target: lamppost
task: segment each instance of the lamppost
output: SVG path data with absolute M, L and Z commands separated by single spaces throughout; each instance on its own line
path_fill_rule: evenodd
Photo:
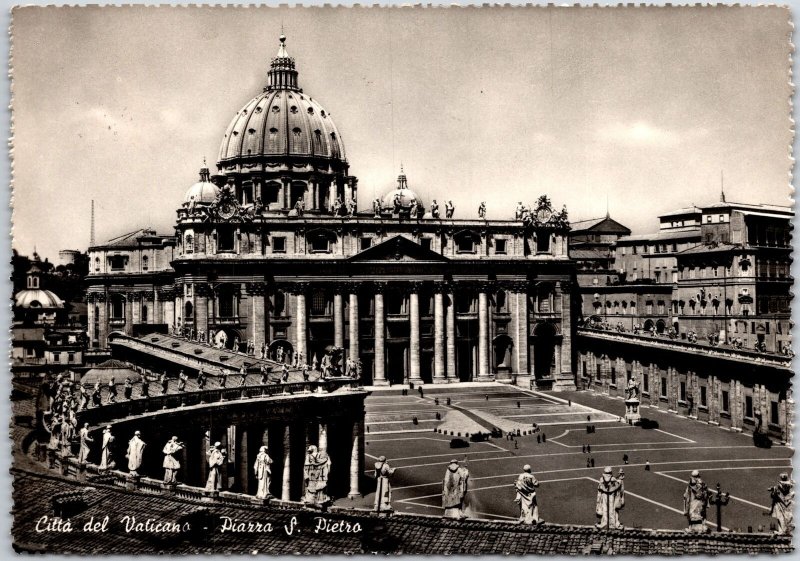
M 717 532 L 722 532 L 722 506 L 726 506 L 729 502 L 730 498 L 730 494 L 726 492 L 722 493 L 719 481 L 716 485 L 716 491 L 714 496 L 709 499 L 709 503 L 716 506 L 717 524 Z

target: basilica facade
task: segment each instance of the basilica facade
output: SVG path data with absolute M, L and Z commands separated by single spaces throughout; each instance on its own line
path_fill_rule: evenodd
M 401 169 L 396 188 L 368 204 L 359 201 L 357 177 L 351 175 L 342 137 L 326 110 L 298 86 L 298 72 L 281 36 L 278 54 L 273 58 L 264 89 L 235 114 L 224 134 L 214 175 L 205 165 L 177 210 L 176 235 L 162 236 L 143 230 L 90 249 L 91 268 L 88 283 L 89 337 L 93 348 L 108 348 L 107 336 L 116 331 L 135 336 L 168 329 L 216 345 L 267 356 L 295 356 L 311 365 L 336 348 L 355 361 L 360 360 L 364 384 L 419 383 L 495 380 L 531 384 L 541 388 L 574 388 L 572 322 L 574 269 L 568 255 L 566 210 L 556 210 L 545 195 L 523 213 L 510 208 L 508 220 L 489 220 L 480 209 L 470 219 L 447 200 L 421 201 Z

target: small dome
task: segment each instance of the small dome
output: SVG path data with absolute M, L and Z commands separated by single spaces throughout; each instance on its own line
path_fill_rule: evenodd
M 17 308 L 30 309 L 52 309 L 64 307 L 63 301 L 55 294 L 51 291 L 42 289 L 24 289 L 16 294 L 15 299 L 15 305 Z
M 209 169 L 204 165 L 200 172 L 200 181 L 191 186 L 187 191 L 184 198 L 184 204 L 188 205 L 193 203 L 196 204 L 212 204 L 216 199 L 220 189 L 214 184 L 210 182 L 210 176 Z
M 126 363 L 116 360 L 111 359 L 99 364 L 85 373 L 79 382 L 83 385 L 93 385 L 98 382 L 102 385 L 107 385 L 112 377 L 116 383 L 121 384 L 129 377 L 134 384 L 141 380 L 141 375 L 134 370 Z
M 395 205 L 395 199 L 399 196 L 400 203 L 404 209 L 409 209 L 415 200 L 418 205 L 422 206 L 422 202 L 415 192 L 407 187 L 407 178 L 401 166 L 401 171 L 397 181 L 397 188 L 393 189 L 384 195 L 381 200 L 382 208 L 387 209 L 393 209 Z

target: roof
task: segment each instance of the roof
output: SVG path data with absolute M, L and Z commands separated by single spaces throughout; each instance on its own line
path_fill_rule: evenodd
M 51 291 L 43 289 L 23 289 L 16 294 L 15 299 L 15 306 L 19 308 L 30 309 L 49 309 L 64 308 L 64 303 L 57 295 Z
M 630 235 L 631 231 L 630 229 L 608 216 L 604 217 L 574 222 L 571 223 L 572 227 L 571 235 L 590 231 L 594 233 L 608 233 L 626 235 Z
M 123 382 L 126 378 L 130 378 L 132 382 L 137 382 L 141 377 L 136 371 L 131 368 L 127 363 L 112 359 L 99 364 L 85 373 L 81 379 L 81 384 L 86 385 L 92 385 L 98 382 L 102 385 L 107 384 L 112 378 L 118 383 Z
M 36 522 L 45 512 L 52 512 L 52 498 L 73 496 L 86 487 L 73 480 L 17 471 L 13 488 L 14 512 L 12 539 L 16 551 L 57 552 L 63 554 L 175 554 L 197 553 L 341 555 L 347 553 L 444 554 L 534 554 L 567 555 L 602 553 L 645 555 L 790 553 L 793 549 L 791 537 L 749 533 L 695 533 L 641 529 L 601 530 L 586 526 L 536 525 L 519 524 L 515 521 L 466 520 L 462 521 L 398 513 L 388 517 L 362 511 L 332 509 L 324 516 L 332 522 L 359 523 L 361 532 L 313 532 L 315 512 L 292 505 L 257 506 L 223 501 L 223 492 L 219 501 L 202 503 L 156 495 L 125 491 L 107 484 L 104 478 L 94 478 L 85 498 L 86 509 L 71 517 L 72 527 L 80 529 L 91 518 L 118 521 L 127 514 L 135 514 L 137 522 L 151 517 L 157 520 L 176 521 L 195 516 L 204 508 L 214 517 L 229 517 L 239 523 L 270 522 L 276 531 L 240 533 L 205 532 L 200 535 L 155 534 L 144 532 L 125 532 L 122 524 L 110 524 L 108 532 L 36 532 Z M 294 516 L 304 531 L 296 532 L 288 539 L 283 530 Z
M 142 228 L 113 238 L 102 244 L 95 246 L 89 249 L 130 249 L 139 248 L 141 245 L 141 238 L 172 239 L 173 236 L 156 234 L 156 231 L 149 228 Z
M 793 216 L 792 207 L 782 205 L 760 204 L 741 203 L 729 202 L 719 202 L 703 207 L 703 210 L 716 209 L 723 209 L 738 210 L 742 211 L 747 210 L 764 212 L 787 216 Z
M 608 251 L 608 248 L 588 249 L 575 249 L 571 248 L 569 251 L 570 258 L 575 259 L 608 259 L 613 258 L 613 252 Z
M 719 243 L 715 244 L 704 244 L 695 246 L 676 253 L 680 256 L 698 254 L 723 253 L 731 251 L 733 250 L 742 249 L 741 245 L 728 243 Z
M 12 327 L 12 340 L 16 342 L 21 341 L 45 341 L 44 335 L 45 331 L 43 327 Z
M 679 216 L 695 214 L 701 214 L 702 210 L 696 206 L 691 206 L 678 209 L 659 215 L 659 219 L 660 218 L 675 216 Z
M 700 227 L 691 230 L 671 231 L 670 230 L 647 234 L 634 235 L 618 238 L 617 244 L 626 243 L 654 241 L 652 242 L 662 241 L 684 239 L 688 240 L 695 239 L 699 241 L 701 237 Z

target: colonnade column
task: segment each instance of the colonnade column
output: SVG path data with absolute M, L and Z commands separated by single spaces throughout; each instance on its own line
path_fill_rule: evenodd
M 290 475 L 291 467 L 291 434 L 289 424 L 286 424 L 283 428 L 283 464 L 282 477 L 281 500 L 286 501 L 290 500 L 291 484 L 291 479 Z
M 409 361 L 409 382 L 413 383 L 417 383 L 421 382 L 420 369 L 420 334 L 419 301 L 418 288 L 413 284 L 409 296 L 409 318 L 410 322 Z
M 434 296 L 434 364 L 433 383 L 446 383 L 445 360 L 445 348 L 444 333 L 445 329 L 444 322 L 444 296 L 442 292 L 441 287 L 437 287 Z
M 489 366 L 489 347 L 488 324 L 489 320 L 488 313 L 488 294 L 483 287 L 479 293 L 478 308 L 478 368 L 477 375 L 479 379 L 486 379 L 490 377 Z
M 296 316 L 295 320 L 296 326 L 296 353 L 302 353 L 303 358 L 307 361 L 307 324 L 306 301 L 305 291 L 303 286 L 298 286 L 296 294 Z
M 380 286 L 376 288 L 375 296 L 374 325 L 374 370 L 373 385 L 387 385 L 385 374 L 385 328 L 383 287 Z
M 343 298 L 341 293 L 338 288 L 335 293 L 333 302 L 334 304 L 334 346 L 342 348 L 344 347 L 343 304 Z
M 446 308 L 446 376 L 449 382 L 458 382 L 458 378 L 456 370 L 456 344 L 455 321 L 455 299 L 454 290 L 449 290 L 448 297 L 449 302 Z
M 351 437 L 352 444 L 350 466 L 350 489 L 348 494 L 348 498 L 353 499 L 360 498 L 361 496 L 359 485 L 361 469 L 361 451 L 363 435 L 363 420 L 357 420 L 353 422 Z
M 352 360 L 356 361 L 359 357 L 359 321 L 358 298 L 358 294 L 352 291 L 349 296 L 349 355 Z

